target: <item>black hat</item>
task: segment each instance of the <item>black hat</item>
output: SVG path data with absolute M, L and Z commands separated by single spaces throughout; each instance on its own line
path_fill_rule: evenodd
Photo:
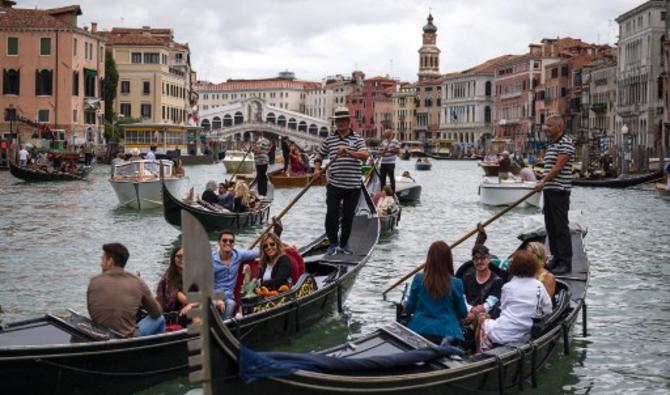
M 474 256 L 478 254 L 483 255 L 487 255 L 489 254 L 489 250 L 485 245 L 481 244 L 478 244 L 474 246 L 472 250 L 472 256 Z

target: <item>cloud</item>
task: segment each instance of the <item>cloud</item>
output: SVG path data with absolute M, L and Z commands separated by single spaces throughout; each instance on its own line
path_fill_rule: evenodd
M 593 42 L 614 44 L 618 26 L 612 19 L 640 4 L 624 0 L 565 0 L 561 1 L 487 0 L 459 1 L 343 0 L 337 1 L 303 0 L 189 1 L 163 0 L 141 3 L 134 0 L 87 0 L 80 3 L 83 13 L 80 24 L 96 21 L 101 28 L 150 26 L 173 28 L 177 42 L 189 42 L 192 53 L 191 61 L 200 78 L 216 82 L 231 78 L 268 78 L 286 69 L 296 72 L 298 78 L 318 81 L 325 76 L 338 73 L 348 74 L 355 69 L 363 70 L 368 76 L 389 74 L 407 81 L 415 81 L 418 68 L 418 50 L 421 45 L 421 31 L 430 7 L 438 30 L 438 45 L 442 51 L 440 70 L 444 73 L 466 69 L 490 58 L 509 53 L 525 53 L 530 42 L 538 42 L 544 37 L 569 36 Z M 70 3 L 66 1 L 45 0 L 37 1 L 19 1 L 18 7 L 33 8 L 61 7 Z

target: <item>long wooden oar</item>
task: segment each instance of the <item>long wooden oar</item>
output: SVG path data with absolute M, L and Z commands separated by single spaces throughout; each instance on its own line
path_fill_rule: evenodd
M 378 159 L 374 162 L 372 167 L 366 176 L 363 184 L 367 186 L 367 184 L 373 172 L 378 168 L 382 158 L 382 155 L 380 155 Z
M 533 190 L 508 206 L 487 220 L 481 223 L 481 227 L 483 228 L 490 224 L 526 200 L 537 192 Z M 423 269 L 426 263 L 421 263 L 401 278 L 396 281 L 381 294 L 385 297 L 388 292 L 404 282 L 416 273 Z M 475 227 L 462 236 L 456 241 L 450 245 L 450 249 L 453 249 L 478 232 L 478 227 Z
M 276 216 L 272 218 L 279 221 L 293 206 L 307 191 L 320 177 L 312 177 L 307 185 L 280 211 L 280 213 Z M 250 246 L 249 249 L 253 249 L 261 240 L 273 227 L 273 223 L 270 223 L 263 231 L 255 240 Z M 322 173 L 326 171 L 331 164 L 337 160 L 338 156 L 336 154 L 325 167 L 321 169 Z
M 253 148 L 254 144 L 252 142 L 249 147 L 242 159 L 239 163 L 235 171 L 231 174 L 230 179 L 226 180 L 226 184 L 229 184 L 235 177 L 243 165 L 246 158 Z

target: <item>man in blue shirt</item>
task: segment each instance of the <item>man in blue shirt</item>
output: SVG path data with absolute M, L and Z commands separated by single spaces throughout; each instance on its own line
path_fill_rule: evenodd
M 146 161 L 152 161 L 152 162 L 148 167 L 147 169 L 153 173 L 156 174 L 158 173 L 158 169 L 155 163 L 156 159 L 155 152 L 157 148 L 156 146 L 151 146 L 145 157 Z
M 219 300 L 215 302 L 217 308 L 221 311 L 222 319 L 226 319 L 231 318 L 234 314 L 237 306 L 234 297 L 234 291 L 237 280 L 239 268 L 241 263 L 246 261 L 255 259 L 259 256 L 259 252 L 255 250 L 240 249 L 234 248 L 235 238 L 235 234 L 230 230 L 224 230 L 219 234 L 218 241 L 218 248 L 213 251 L 212 256 L 214 275 L 214 291 L 219 292 L 224 294 L 224 300 Z

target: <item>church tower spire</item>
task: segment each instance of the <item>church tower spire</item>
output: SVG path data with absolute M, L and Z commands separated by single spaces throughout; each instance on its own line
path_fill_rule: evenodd
M 431 13 L 427 19 L 427 23 L 423 28 L 423 32 L 422 36 L 423 40 L 423 45 L 418 51 L 420 60 L 418 76 L 420 81 L 436 78 L 440 77 L 439 65 L 440 49 L 436 46 L 437 28 L 433 23 L 433 18 Z

